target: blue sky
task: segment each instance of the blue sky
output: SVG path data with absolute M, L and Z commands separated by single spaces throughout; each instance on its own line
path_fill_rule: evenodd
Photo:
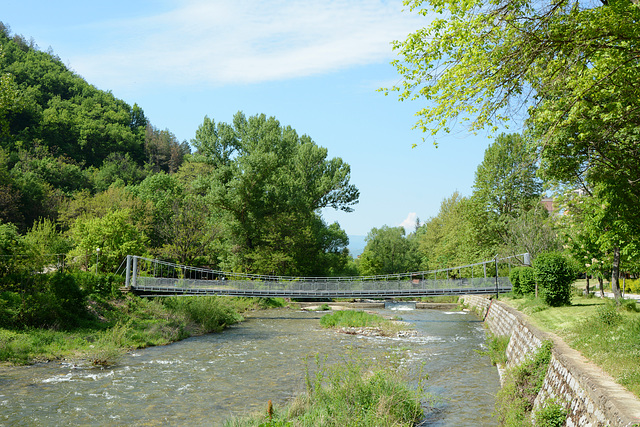
M 322 213 L 327 222 L 337 221 L 351 235 L 366 235 L 372 227 L 406 225 L 407 232 L 412 231 L 416 216 L 424 221 L 437 214 L 442 200 L 457 191 L 464 195 L 470 195 L 476 168 L 491 140 L 485 135 L 471 135 L 463 129 L 438 139 L 439 147 L 421 141 L 423 135 L 412 127 L 423 101 L 399 102 L 394 95 L 385 96 L 375 90 L 401 81 L 390 61 L 396 58 L 390 43 L 427 24 L 426 18 L 403 9 L 401 0 L 158 0 L 93 2 L 87 1 L 21 1 L 3 3 L 0 19 L 14 33 L 30 38 L 44 51 L 50 47 L 61 60 L 90 83 L 132 104 L 137 103 L 154 126 L 172 131 L 180 141 L 192 139 L 205 114 L 216 121 L 230 122 L 237 110 L 249 115 L 264 113 L 308 136 L 329 150 L 329 157 L 340 157 L 351 166 L 351 180 L 360 190 L 360 201 L 351 214 L 327 210 Z

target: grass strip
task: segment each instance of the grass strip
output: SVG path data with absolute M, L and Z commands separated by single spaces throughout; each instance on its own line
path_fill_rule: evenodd
M 607 372 L 620 384 L 640 398 L 640 316 L 634 300 L 626 300 L 617 306 L 613 300 L 592 297 L 572 296 L 572 305 L 561 307 L 548 307 L 529 298 L 501 298 L 501 300 L 527 314 L 535 325 L 544 330 L 557 334 L 571 347 L 581 352 L 584 356 Z

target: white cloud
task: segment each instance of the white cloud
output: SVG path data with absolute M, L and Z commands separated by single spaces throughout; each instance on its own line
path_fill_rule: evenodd
M 99 75 L 102 84 L 121 84 L 127 81 L 141 83 L 146 82 L 173 84 L 207 84 L 212 85 L 254 83 L 320 74 L 360 65 L 389 61 L 393 56 L 391 41 L 405 38 L 407 34 L 425 24 L 424 18 L 408 11 L 402 12 L 402 0 L 385 1 L 381 0 L 241 0 L 232 2 L 221 0 L 186 0 L 179 3 L 175 9 L 164 14 L 116 22 L 102 23 L 92 27 L 104 37 L 104 42 L 96 43 L 96 53 L 70 58 L 73 66 L 79 73 L 94 80 Z
M 400 223 L 399 226 L 405 227 L 404 228 L 407 233 L 412 232 L 415 230 L 415 226 L 417 218 L 418 218 L 417 213 L 413 212 L 409 213 L 405 220 Z

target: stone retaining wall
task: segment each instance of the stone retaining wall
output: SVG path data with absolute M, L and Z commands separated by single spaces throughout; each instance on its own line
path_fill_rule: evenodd
M 568 411 L 567 426 L 640 426 L 640 400 L 614 381 L 609 375 L 587 360 L 578 352 L 570 348 L 556 335 L 540 331 L 529 323 L 525 315 L 500 302 L 480 296 L 469 295 L 462 297 L 464 303 L 485 319 L 486 325 L 494 335 L 511 336 L 507 349 L 508 366 L 517 366 L 540 347 L 543 341 L 548 340 L 553 342 L 552 358 L 541 390 L 534 406 L 539 407 L 551 399 L 563 404 Z

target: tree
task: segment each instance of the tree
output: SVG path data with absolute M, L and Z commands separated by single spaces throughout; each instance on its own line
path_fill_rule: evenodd
M 565 210 L 565 214 L 562 219 L 568 242 L 568 246 L 574 257 L 580 261 L 579 265 L 584 266 L 588 272 L 594 272 L 600 283 L 606 270 L 611 270 L 611 279 L 612 290 L 617 302 L 621 297 L 619 279 L 621 265 L 633 263 L 640 255 L 640 242 L 630 226 L 617 209 L 598 197 L 598 188 L 594 188 L 591 194 L 579 194 L 575 192 L 570 192 L 561 200 Z
M 561 250 L 561 241 L 557 236 L 557 231 L 553 219 L 549 215 L 545 208 L 540 204 L 536 204 L 525 212 L 521 212 L 519 216 L 508 218 L 505 225 L 504 244 L 502 248 L 504 255 L 509 256 L 522 253 L 529 253 L 533 261 L 539 253 L 557 251 Z
M 478 199 L 485 209 L 499 216 L 516 216 L 518 212 L 526 210 L 538 202 L 542 186 L 540 181 L 536 176 L 537 169 L 535 152 L 528 147 L 524 138 L 518 134 L 503 134 L 498 136 L 493 144 L 489 146 L 485 152 L 483 161 L 477 168 L 473 187 L 474 191 L 473 196 Z
M 402 59 L 392 62 L 403 79 L 401 84 L 390 89 L 399 93 L 400 99 L 423 98 L 430 102 L 416 114 L 420 117 L 416 127 L 435 134 L 442 130 L 448 131 L 450 122 L 457 119 L 471 122 L 471 129 L 493 128 L 509 118 L 505 106 L 531 107 L 529 113 L 535 117 L 539 111 L 537 101 L 552 89 L 566 89 L 563 98 L 570 107 L 619 78 L 637 77 L 637 43 L 639 37 L 637 0 L 602 1 L 602 4 L 563 0 L 541 3 L 530 1 L 499 0 L 488 4 L 480 0 L 474 0 L 461 3 L 455 0 L 404 0 L 410 10 L 430 18 L 430 25 L 409 35 L 406 40 L 393 42 Z M 581 75 L 590 67 L 601 79 L 593 80 L 594 74 Z
M 373 228 L 368 234 L 366 238 L 366 246 L 360 258 L 360 270 L 362 275 L 373 275 L 403 273 L 419 270 L 420 264 L 420 260 L 415 241 L 405 237 L 405 231 L 403 227 L 392 227 L 384 226 L 380 228 Z
M 463 197 L 456 191 L 452 196 L 443 200 L 438 215 L 428 220 L 421 228 L 427 228 L 418 233 L 417 238 L 420 254 L 427 263 L 422 265 L 423 269 L 437 269 L 462 265 L 474 262 L 485 257 L 493 257 L 495 253 L 492 239 L 484 240 L 487 236 L 482 223 L 486 224 L 478 214 L 479 208 L 473 200 Z
M 183 163 L 185 155 L 190 153 L 189 145 L 185 142 L 179 143 L 175 135 L 167 129 L 162 131 L 147 123 L 145 137 L 145 153 L 147 158 L 147 162 L 152 168 L 154 172 L 164 171 L 168 173 L 175 173 Z
M 635 207 L 640 201 L 640 148 L 637 143 L 640 126 L 640 8 L 638 0 L 602 0 L 600 4 L 596 2 L 557 0 L 546 3 L 530 1 L 501 0 L 488 4 L 480 0 L 461 2 L 453 0 L 412 0 L 405 3 L 425 16 L 432 12 L 437 15 L 428 27 L 411 34 L 404 42 L 396 42 L 395 47 L 405 59 L 394 62 L 403 79 L 402 85 L 391 89 L 400 92 L 400 99 L 423 98 L 430 102 L 418 114 L 421 118 L 416 126 L 435 135 L 440 131 L 448 131 L 450 122 L 471 120 L 471 130 L 489 127 L 493 130 L 510 116 L 510 107 L 526 109 L 527 127 L 537 141 L 542 171 L 546 177 L 588 192 L 597 189 L 597 199 L 611 208 L 605 217 L 624 225 L 631 232 L 622 239 L 627 240 L 640 232 L 640 214 Z
M 170 216 L 163 216 L 158 230 L 164 244 L 160 250 L 165 257 L 174 260 L 183 265 L 198 265 L 204 263 L 215 266 L 215 258 L 213 253 L 212 242 L 221 234 L 221 226 L 211 223 L 209 211 L 203 198 L 190 195 L 183 198 L 172 200 Z
M 233 259 L 229 263 L 239 269 L 263 272 L 295 272 L 299 264 L 294 261 L 295 249 L 305 241 L 313 248 L 316 234 L 323 227 L 317 227 L 316 212 L 326 207 L 349 211 L 358 200 L 359 192 L 350 182 L 350 167 L 339 158 L 327 159 L 327 149 L 318 146 L 306 135 L 300 136 L 290 127 L 283 127 L 275 118 L 258 115 L 247 118 L 240 112 L 233 117 L 233 124 L 217 123 L 206 117 L 192 142 L 198 151 L 193 159 L 205 162 L 212 167 L 207 196 L 208 203 L 220 215 L 225 226 Z
M 76 258 L 81 266 L 87 269 L 98 267 L 99 271 L 108 271 L 115 272 L 127 255 L 144 255 L 147 238 L 143 231 L 131 224 L 130 219 L 131 211 L 127 209 L 109 211 L 103 218 L 89 217 L 84 217 L 76 219 L 70 231 L 72 237 L 75 243 L 75 247 L 68 255 Z
M 8 117 L 9 113 L 18 109 L 19 105 L 17 101 L 19 93 L 17 86 L 12 75 L 7 73 L 7 74 L 0 75 L 0 136 L 6 136 L 9 132 L 9 122 Z M 2 56 L 2 48 L 0 45 L 0 56 Z

